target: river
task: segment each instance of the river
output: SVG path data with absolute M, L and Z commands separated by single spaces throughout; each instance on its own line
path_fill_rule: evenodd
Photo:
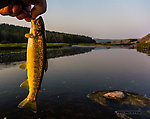
M 142 95 L 148 98 L 150 97 L 150 57 L 147 55 L 139 52 L 135 49 L 122 48 L 118 47 L 112 47 L 108 49 L 104 47 L 74 47 L 72 48 L 60 49 L 53 51 L 49 50 L 48 53 L 49 58 L 48 61 L 48 71 L 45 73 L 42 84 L 41 91 L 38 95 L 37 106 L 38 106 L 38 110 L 37 114 L 35 114 L 26 109 L 20 109 L 16 106 L 27 96 L 28 92 L 27 90 L 19 87 L 22 82 L 26 80 L 26 71 L 19 69 L 19 65 L 24 62 L 26 52 L 16 53 L 1 53 L 0 66 L 0 118 L 11 119 L 73 119 L 118 119 L 115 113 L 113 107 L 105 107 L 87 98 L 88 94 L 98 90 L 120 90 L 132 92 Z M 132 118 L 139 119 L 148 119 L 149 117 L 142 115 L 134 116 L 133 114 Z M 139 110 L 140 107 L 133 107 L 134 110 Z

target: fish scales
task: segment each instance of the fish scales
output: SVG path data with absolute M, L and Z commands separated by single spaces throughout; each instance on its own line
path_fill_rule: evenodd
M 29 92 L 28 99 L 32 101 L 33 101 L 37 98 L 35 96 L 37 95 L 34 95 L 34 98 L 33 95 L 35 92 L 37 93 L 39 89 L 40 83 L 40 82 L 44 68 L 43 65 L 44 67 L 44 56 L 43 47 L 41 41 L 39 41 L 36 39 L 33 40 L 30 40 L 28 47 L 28 52 L 27 56 L 29 56 L 28 60 L 26 61 L 29 63 L 28 70 L 29 70 L 28 75 L 29 78 L 31 77 L 31 80 L 29 79 L 29 83 L 30 89 L 29 88 L 30 94 Z M 30 45 L 30 41 L 31 43 L 33 45 Z
M 27 75 L 28 73 L 28 80 L 21 84 L 21 87 L 28 87 L 29 89 L 29 93 L 26 99 L 21 102 L 18 106 L 18 107 L 23 108 L 23 107 L 31 109 L 34 113 L 35 112 L 37 111 L 36 106 L 36 101 L 37 95 L 40 89 L 41 85 L 42 77 L 43 79 L 44 69 L 46 72 L 47 68 L 47 60 L 46 45 L 45 32 L 44 23 L 42 17 L 39 17 L 39 18 L 35 20 L 31 20 L 31 28 L 30 33 L 25 35 L 28 39 L 27 54 L 27 61 L 26 66 L 19 66 L 21 67 L 25 67 L 27 68 L 24 68 L 28 70 Z

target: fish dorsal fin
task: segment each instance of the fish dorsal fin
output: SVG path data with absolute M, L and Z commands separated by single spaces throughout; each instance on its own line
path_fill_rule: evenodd
M 33 34 L 29 33 L 26 33 L 25 36 L 27 38 L 33 38 L 34 37 Z
M 27 62 L 26 62 L 22 64 L 18 67 L 24 70 L 28 69 L 27 68 Z
M 48 69 L 48 61 L 46 61 L 45 67 L 44 71 L 45 69 L 45 73 Z
M 20 86 L 21 87 L 25 87 L 23 88 L 29 89 L 29 87 L 28 78 L 27 80 L 23 82 Z

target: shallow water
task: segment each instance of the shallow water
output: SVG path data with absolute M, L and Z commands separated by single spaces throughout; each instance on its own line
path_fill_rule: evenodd
M 2 62 L 0 65 L 0 118 L 17 119 L 34 119 L 32 118 L 48 119 L 96 119 L 100 118 L 105 119 L 118 119 L 114 111 L 113 107 L 104 107 L 94 102 L 87 98 L 87 95 L 92 92 L 98 90 L 122 90 L 136 93 L 145 96 L 149 98 L 150 96 L 150 57 L 145 54 L 137 52 L 136 49 L 119 48 L 115 48 L 107 49 L 104 47 L 98 47 L 94 49 L 89 47 L 89 50 L 83 51 L 77 52 L 77 49 L 72 51 L 77 53 L 70 53 L 66 55 L 60 55 L 56 58 L 50 58 L 48 61 L 49 65 L 48 70 L 45 74 L 43 79 L 42 86 L 42 91 L 38 95 L 37 106 L 38 104 L 38 112 L 39 113 L 35 114 L 25 109 L 18 109 L 17 105 L 27 96 L 28 92 L 27 90 L 19 87 L 22 82 L 26 80 L 26 72 L 25 72 L 18 68 L 20 64 L 24 62 L 24 61 L 7 63 L 3 64 Z M 145 118 L 143 119 L 149 118 L 143 115 L 137 116 L 133 116 L 133 118 L 137 119 Z M 133 107 L 134 110 L 138 110 L 140 108 Z M 57 51 L 58 53 L 62 51 Z

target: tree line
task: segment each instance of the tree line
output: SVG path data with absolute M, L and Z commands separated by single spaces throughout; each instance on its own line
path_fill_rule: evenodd
M 0 43 L 27 43 L 27 38 L 24 37 L 25 34 L 30 32 L 29 31 L 30 29 L 26 27 L 17 26 L 13 25 L 5 24 L 0 24 Z M 48 43 L 72 43 L 70 44 L 79 43 L 95 43 L 95 39 L 94 41 L 91 37 L 80 35 L 70 34 L 62 33 L 51 31 L 46 31 L 46 38 Z

